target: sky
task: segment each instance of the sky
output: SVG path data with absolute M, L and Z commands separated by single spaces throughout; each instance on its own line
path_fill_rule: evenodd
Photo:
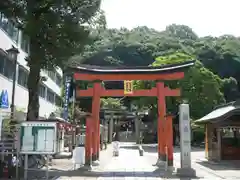
M 225 34 L 231 34 L 236 36 L 240 36 L 240 0 L 103 0 L 101 8 L 105 11 L 107 22 L 107 26 L 110 28 L 116 28 L 125 27 L 129 29 L 139 26 L 146 26 L 160 31 L 164 30 L 166 26 L 174 23 L 177 24 L 182 24 L 186 25 L 190 27 L 200 36 L 206 36 L 210 35 L 215 36 L 219 36 Z

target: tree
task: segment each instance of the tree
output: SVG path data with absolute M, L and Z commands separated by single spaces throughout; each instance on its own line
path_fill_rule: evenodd
M 182 55 L 198 60 L 195 67 L 196 72 L 192 71 L 196 83 L 199 77 L 199 81 L 208 77 L 205 82 L 210 82 L 208 79 L 214 79 L 212 82 L 220 81 L 213 93 L 216 93 L 216 100 L 212 99 L 215 103 L 209 103 L 205 106 L 202 101 L 198 106 L 196 102 L 201 102 L 193 93 L 188 95 L 192 101 L 193 109 L 195 106 L 200 109 L 198 113 L 192 112 L 193 118 L 198 118 L 199 116 L 209 112 L 213 106 L 224 101 L 223 94 L 227 102 L 236 100 L 239 96 L 238 92 L 240 88 L 239 81 L 240 83 L 240 39 L 230 35 L 226 35 L 219 37 L 213 37 L 209 36 L 205 37 L 198 37 L 190 27 L 183 25 L 178 25 L 174 24 L 167 27 L 164 31 L 160 32 L 146 27 L 139 27 L 129 30 L 124 28 L 118 29 L 106 29 L 98 32 L 93 44 L 89 46 L 85 53 L 89 55 L 83 62 L 79 59 L 80 63 L 103 66 L 145 66 L 152 65 L 155 61 L 156 58 L 161 57 L 161 61 L 166 61 L 166 63 L 180 62 L 185 59 Z M 129 104 L 132 99 L 137 100 L 140 105 L 148 106 L 154 110 L 155 110 L 156 102 L 154 98 L 139 98 L 124 98 L 124 105 Z M 123 88 L 123 82 L 105 82 L 106 89 Z M 167 98 L 168 104 L 169 111 L 176 111 L 177 103 L 175 98 Z M 152 86 L 151 82 L 142 82 L 144 88 L 148 88 Z M 202 95 L 210 101 L 209 95 L 205 91 Z M 170 86 L 181 87 L 182 84 L 177 85 L 175 81 Z M 190 77 L 187 77 L 188 73 L 187 72 L 185 79 L 187 79 L 186 85 L 189 79 L 192 81 Z M 194 93 L 199 93 L 200 88 Z M 208 84 L 203 85 L 209 88 Z M 202 104 L 203 108 L 199 108 Z M 201 88 L 204 90 L 208 88 Z
M 223 82 L 218 76 L 214 74 L 203 66 L 201 62 L 197 61 L 196 62 L 195 66 L 189 69 L 189 71 L 185 72 L 185 78 L 179 81 L 167 82 L 166 81 L 166 85 L 172 88 L 180 88 L 182 94 L 180 98 L 175 98 L 171 97 L 167 99 L 168 110 L 173 112 L 177 112 L 177 106 L 181 101 L 183 99 L 188 99 L 190 106 L 191 116 L 194 118 L 199 118 L 210 112 L 214 107 L 220 104 L 225 102 L 224 96 L 221 91 L 223 86 Z M 182 53 L 175 53 L 170 55 L 157 57 L 155 62 L 151 66 L 159 66 L 167 64 L 172 64 L 184 62 L 193 59 L 193 57 L 189 55 Z M 156 98 L 151 99 L 147 98 L 145 104 L 142 99 L 139 104 L 143 105 L 147 104 L 152 104 L 156 105 Z M 146 88 L 146 83 L 138 80 L 137 84 L 137 88 Z M 155 82 L 151 82 L 151 86 L 155 86 Z M 148 81 L 148 87 L 150 88 Z M 153 107 L 156 108 L 156 106 Z
M 185 25 L 181 25 L 174 24 L 167 26 L 165 32 L 166 33 L 170 36 L 173 37 L 184 40 L 197 40 L 198 38 L 199 37 L 195 34 L 191 28 Z
M 96 13 L 99 9 L 101 0 L 67 0 L 63 1 L 51 0 L 23 0 L 21 1 L 5 0 L 0 2 L 0 12 L 4 13 L 4 15 L 14 22 L 16 26 L 20 28 L 25 35 L 29 37 L 30 45 L 30 53 L 26 60 L 30 69 L 28 81 L 29 98 L 27 119 L 34 119 L 38 118 L 39 110 L 39 101 L 38 90 L 40 79 L 40 69 L 52 69 L 57 66 L 62 67 L 68 58 L 76 54 L 79 54 L 83 49 L 88 40 L 89 31 L 86 25 Z
M 122 102 L 121 104 L 121 99 L 113 98 L 101 98 L 101 106 L 102 108 L 111 109 L 121 109 L 123 106 Z

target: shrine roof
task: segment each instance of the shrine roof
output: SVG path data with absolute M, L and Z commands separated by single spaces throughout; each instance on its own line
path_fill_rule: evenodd
M 0 50 L 0 54 L 5 57 L 7 57 L 7 55 L 8 55 L 6 51 L 4 51 L 1 47 Z
M 217 122 L 225 120 L 234 115 L 240 115 L 240 101 L 233 101 L 235 102 L 230 102 L 230 103 L 219 106 L 218 106 L 211 112 L 198 120 L 195 121 L 195 122 L 200 124 L 209 123 L 217 123 Z
M 125 74 L 138 73 L 142 73 L 151 74 L 158 73 L 177 72 L 182 71 L 185 69 L 187 69 L 195 64 L 195 60 L 191 60 L 186 62 L 173 64 L 158 66 L 153 67 L 151 66 L 121 66 L 117 67 L 111 66 L 101 66 L 89 65 L 81 64 L 83 65 L 72 67 L 74 66 L 68 68 L 68 70 L 76 72 L 84 73 L 99 74 L 114 74 L 118 73 L 119 74 L 123 73 Z

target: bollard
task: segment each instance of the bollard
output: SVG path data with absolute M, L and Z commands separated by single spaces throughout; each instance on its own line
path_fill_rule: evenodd
M 113 144 L 113 156 L 119 156 L 119 142 L 118 141 L 114 141 Z
M 143 146 L 139 146 L 139 155 L 142 156 L 143 156 L 144 151 L 142 147 Z
M 104 148 L 106 151 L 107 147 L 107 142 L 105 140 L 104 144 Z

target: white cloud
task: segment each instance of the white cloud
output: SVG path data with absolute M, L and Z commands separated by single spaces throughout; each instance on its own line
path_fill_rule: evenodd
M 113 28 L 121 28 L 119 27 L 133 28 L 137 26 L 146 26 L 160 30 L 164 30 L 166 26 L 173 23 L 180 24 L 184 24 L 190 26 L 198 35 L 202 36 L 211 35 L 218 36 L 224 34 L 232 34 L 240 37 L 240 24 L 238 21 L 238 17 L 240 17 L 240 0 L 103 0 L 102 9 L 105 11 L 108 25 L 108 27 Z

